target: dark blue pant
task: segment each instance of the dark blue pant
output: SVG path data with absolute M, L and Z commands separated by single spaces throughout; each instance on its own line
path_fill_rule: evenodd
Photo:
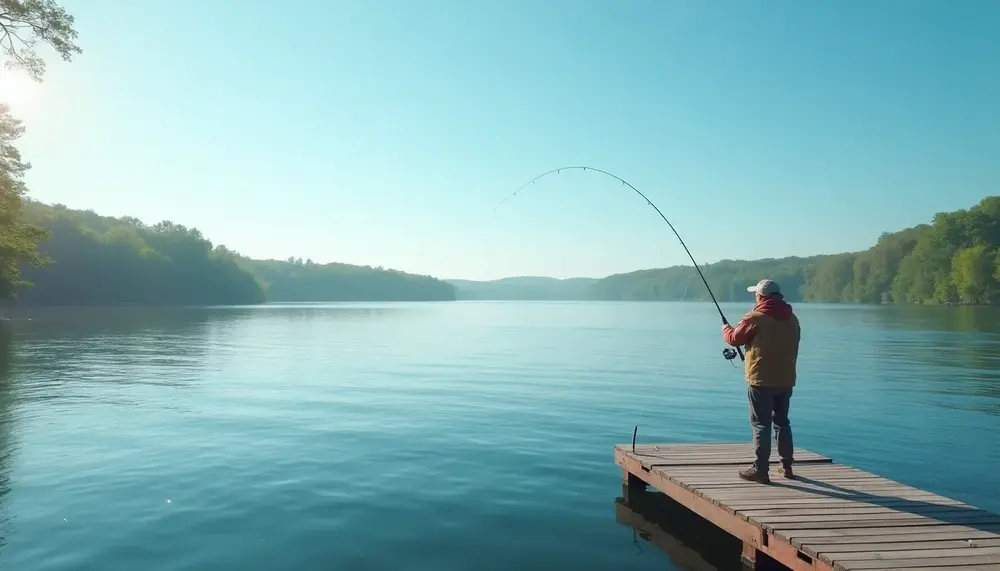
M 771 427 L 773 423 L 779 457 L 784 465 L 791 466 L 793 459 L 793 440 L 789 417 L 790 400 L 792 393 L 792 389 L 775 389 L 749 386 L 748 395 L 750 407 L 750 422 L 753 429 L 753 439 L 756 457 L 755 465 L 759 473 L 767 473 L 771 452 Z

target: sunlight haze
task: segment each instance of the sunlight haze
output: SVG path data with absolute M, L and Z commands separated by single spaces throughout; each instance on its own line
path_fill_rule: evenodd
M 232 1 L 125 2 L 68 0 L 84 50 L 70 65 L 50 57 L 44 82 L 30 87 L 37 106 L 22 97 L 23 81 L 3 72 L 0 91 L 27 127 L 19 149 L 34 168 L 26 178 L 31 198 L 107 214 L 196 226 L 215 242 L 256 258 L 291 256 L 394 268 L 441 277 L 482 279 L 516 275 L 594 276 L 688 262 L 676 239 L 648 206 L 615 181 L 592 173 L 572 172 L 543 179 L 494 212 L 496 205 L 528 179 L 552 168 L 583 163 L 615 172 L 648 194 L 680 231 L 700 263 L 868 249 L 881 232 L 929 221 L 934 212 L 966 208 L 1000 188 L 998 30 L 1000 4 L 987 2 L 855 1 L 821 3 L 584 2 L 573 4 L 522 1 L 342 2 L 296 1 L 271 11 Z
M 20 115 L 32 112 L 33 108 L 37 107 L 38 99 L 44 88 L 34 82 L 22 72 L 17 70 L 9 70 L 0 68 L 0 101 L 9 105 L 13 113 Z

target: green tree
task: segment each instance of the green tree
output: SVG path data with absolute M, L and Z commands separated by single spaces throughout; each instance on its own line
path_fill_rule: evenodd
M 918 240 L 913 249 L 901 262 L 896 276 L 893 281 L 892 288 L 893 299 L 898 302 L 913 303 L 935 303 L 948 302 L 951 290 L 948 284 L 950 283 L 951 259 L 955 248 L 946 241 L 944 232 L 937 228 L 932 228 Z
M 20 303 L 42 305 L 148 304 L 163 305 L 250 304 L 264 301 L 263 290 L 255 278 L 237 264 L 236 255 L 223 246 L 214 247 L 198 230 L 170 222 L 162 222 L 151 226 L 129 217 L 118 219 L 100 216 L 92 212 L 73 210 L 26 201 L 24 219 L 46 228 L 50 236 L 41 243 L 41 251 L 53 261 L 48 266 L 28 270 L 36 286 L 20 293 Z
M 883 233 L 874 247 L 856 255 L 854 265 L 852 269 L 853 277 L 849 285 L 843 292 L 847 301 L 870 303 L 879 302 L 891 295 L 892 286 L 902 261 L 913 249 L 920 236 L 929 231 L 929 227 L 924 225 L 893 233 Z
M 806 291 L 806 285 L 816 268 L 826 257 L 817 256 L 809 258 L 794 257 L 748 261 L 744 260 L 726 260 L 701 266 L 702 272 L 719 301 L 747 300 L 752 298 L 745 288 L 765 277 L 769 277 L 780 282 L 787 298 L 793 300 L 802 299 Z M 642 301 L 665 300 L 707 300 L 711 297 L 692 266 L 675 266 L 669 268 L 639 271 L 609 276 L 594 283 L 590 289 L 592 298 L 600 300 L 621 300 Z
M 46 258 L 39 253 L 38 244 L 48 234 L 41 228 L 25 223 L 22 219 L 22 198 L 27 192 L 22 178 L 31 165 L 23 161 L 19 151 L 12 143 L 23 134 L 24 129 L 20 121 L 10 115 L 8 106 L 0 102 L 0 299 L 10 299 L 15 295 L 17 288 L 31 284 L 22 278 L 21 265 L 28 265 L 38 267 L 47 262 Z
M 22 177 L 30 167 L 30 163 L 23 161 L 19 151 L 12 143 L 23 134 L 24 129 L 20 122 L 10 114 L 9 106 L 0 102 L 0 299 L 9 299 L 15 296 L 18 288 L 32 284 L 21 277 L 22 266 L 38 267 L 46 263 L 47 259 L 39 254 L 38 243 L 48 235 L 43 229 L 25 223 L 21 219 L 22 201 L 27 191 Z M 23 69 L 34 81 L 41 81 L 45 71 L 45 60 L 35 51 L 40 43 L 49 45 L 66 61 L 83 51 L 74 43 L 78 33 L 73 28 L 74 19 L 52 0 L 0 0 L 0 47 L 7 56 L 6 69 Z
M 995 267 L 994 278 L 1000 285 L 1000 250 L 998 250 L 995 257 Z
M 452 284 L 429 276 L 417 275 L 389 269 L 335 263 L 321 264 L 293 256 L 283 260 L 253 260 L 242 258 L 240 264 L 255 275 L 266 291 L 266 298 L 270 301 L 296 302 L 319 301 L 451 301 L 456 299 L 456 287 Z
M 836 302 L 845 301 L 854 280 L 854 270 L 856 254 L 848 253 L 828 257 L 818 264 L 812 277 L 805 286 L 804 299 L 808 301 L 832 301 Z
M 74 28 L 74 18 L 53 0 L 0 0 L 0 47 L 7 56 L 6 69 L 19 69 L 25 71 L 34 81 L 41 81 L 46 68 L 44 59 L 37 54 L 36 47 L 39 43 L 48 44 L 64 61 L 71 61 L 73 54 L 82 54 L 82 49 L 74 43 L 78 35 Z
M 41 268 L 25 268 L 25 273 L 36 285 L 19 293 L 19 303 L 27 305 L 106 305 L 129 304 L 160 305 L 239 305 L 273 301 L 455 300 L 455 286 L 444 281 L 397 271 L 342 264 L 318 264 L 292 256 L 291 261 L 251 260 L 241 256 L 223 245 L 215 245 L 198 230 L 168 220 L 150 225 L 132 217 L 111 218 L 88 211 L 72 210 L 60 205 L 50 206 L 26 199 L 21 219 L 23 223 L 43 227 L 49 235 L 40 246 L 41 253 L 51 259 L 51 263 Z
M 997 289 L 997 283 L 994 275 L 996 271 L 996 253 L 990 250 L 982 244 L 959 249 L 952 259 L 952 269 L 951 280 L 954 285 L 959 300 L 966 303 L 977 304 L 989 303 L 996 299 Z

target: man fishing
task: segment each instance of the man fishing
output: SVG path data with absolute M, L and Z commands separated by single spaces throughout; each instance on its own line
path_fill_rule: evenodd
M 753 309 L 742 318 L 735 328 L 726 323 L 722 329 L 724 341 L 734 347 L 745 346 L 745 377 L 748 384 L 748 398 L 756 459 L 753 465 L 739 473 L 739 478 L 765 484 L 770 482 L 768 473 L 771 450 L 771 427 L 773 423 L 781 465 L 780 474 L 786 478 L 793 478 L 793 441 L 789 418 L 789 406 L 793 388 L 796 382 L 796 365 L 800 340 L 800 325 L 789 304 L 784 301 L 779 285 L 772 280 L 764 279 L 746 290 L 754 293 L 756 303 Z

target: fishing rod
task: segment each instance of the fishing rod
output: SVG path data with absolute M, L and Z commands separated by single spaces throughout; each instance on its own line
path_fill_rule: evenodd
M 730 324 L 727 319 L 697 262 L 677 230 L 661 211 L 647 196 L 634 186 L 622 178 L 612 173 L 598 168 L 587 166 L 565 166 L 545 172 L 528 181 L 504 199 L 494 210 L 514 197 L 523 189 L 533 184 L 540 179 L 553 174 L 559 174 L 565 170 L 572 170 L 593 171 L 615 179 L 631 189 L 643 199 L 653 208 L 660 217 L 670 228 L 687 254 L 710 295 L 724 325 Z M 731 362 L 738 355 L 742 362 L 746 359 L 740 347 L 736 347 L 735 351 L 727 346 L 722 352 L 725 359 Z M 633 432 L 632 447 L 634 454 L 638 425 L 637 421 Z

